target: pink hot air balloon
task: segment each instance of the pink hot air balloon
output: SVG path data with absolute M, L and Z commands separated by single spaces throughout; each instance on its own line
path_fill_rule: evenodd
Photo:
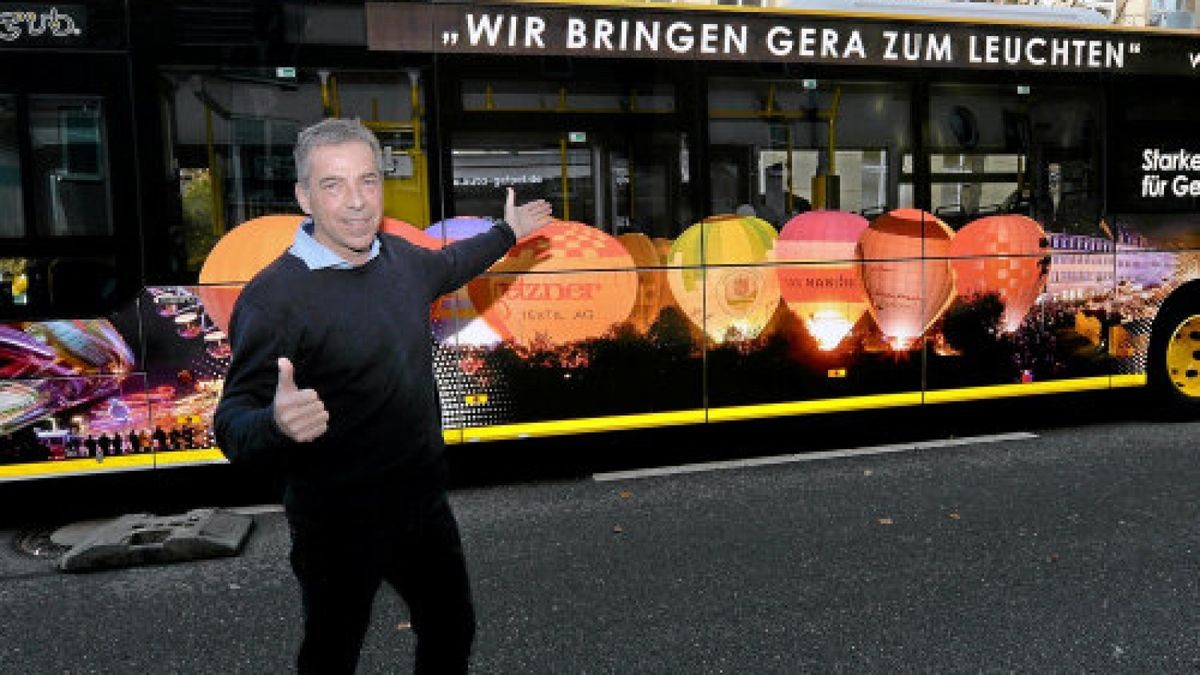
M 893 349 L 907 349 L 937 320 L 953 300 L 955 293 L 954 272 L 948 259 L 953 230 L 935 216 L 917 209 L 896 209 L 878 217 L 860 237 L 857 249 L 860 266 L 860 278 L 869 301 L 869 312 Z
M 858 277 L 856 246 L 861 235 L 868 226 L 868 221 L 857 214 L 838 211 L 817 210 L 797 215 L 785 224 L 775 245 L 775 261 L 786 264 L 777 267 L 782 297 L 791 311 L 799 317 L 822 350 L 830 350 L 836 347 L 867 310 L 868 302 Z
M 956 274 L 958 294 L 965 298 L 992 293 L 996 293 L 1004 304 L 1003 329 L 1011 333 L 1017 329 L 1037 298 L 1047 279 L 1047 270 L 1043 262 L 1048 244 L 1045 233 L 1039 223 L 1024 215 L 996 215 L 975 220 L 958 231 L 950 245 L 951 261 Z

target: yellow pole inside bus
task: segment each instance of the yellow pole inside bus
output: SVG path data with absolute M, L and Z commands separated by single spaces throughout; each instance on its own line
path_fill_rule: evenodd
M 568 222 L 571 218 L 570 213 L 569 186 L 568 165 L 567 161 L 568 155 L 567 134 L 565 133 L 560 136 L 560 158 L 561 174 L 563 213 L 563 220 Z

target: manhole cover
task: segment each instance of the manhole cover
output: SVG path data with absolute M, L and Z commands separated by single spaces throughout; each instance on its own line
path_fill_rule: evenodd
M 72 547 L 55 543 L 50 536 L 54 533 L 54 528 L 38 528 L 21 531 L 17 533 L 13 540 L 14 548 L 21 553 L 43 559 L 54 560 L 59 558 Z

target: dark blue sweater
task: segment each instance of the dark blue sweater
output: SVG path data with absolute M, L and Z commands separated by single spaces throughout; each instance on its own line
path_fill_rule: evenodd
M 300 258 L 286 252 L 256 276 L 241 293 L 232 315 L 229 336 L 234 353 L 214 420 L 218 444 L 232 461 L 276 463 L 283 468 L 286 488 L 284 502 L 290 519 L 311 522 L 349 517 L 370 519 L 394 517 L 397 509 L 445 490 L 445 475 L 440 407 L 433 370 L 430 305 L 437 297 L 456 290 L 501 257 L 515 241 L 511 228 L 501 224 L 482 234 L 435 251 L 420 248 L 399 237 L 381 234 L 381 253 L 366 264 L 350 269 L 310 270 Z M 283 355 L 293 362 L 297 387 L 315 389 L 330 414 L 329 430 L 311 443 L 294 443 L 275 426 L 271 407 L 278 379 L 277 359 Z

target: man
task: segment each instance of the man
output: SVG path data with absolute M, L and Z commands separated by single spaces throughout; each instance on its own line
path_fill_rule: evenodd
M 382 580 L 395 588 L 407 603 L 416 640 L 416 673 L 466 672 L 475 625 L 468 580 L 457 526 L 447 501 L 441 420 L 432 362 L 430 303 L 480 274 L 516 242 L 550 220 L 550 205 L 540 200 L 516 207 L 510 188 L 503 222 L 482 234 L 432 252 L 378 231 L 382 215 L 381 151 L 375 136 L 355 120 L 329 119 L 301 131 L 294 153 L 297 171 L 296 198 L 307 215 L 291 248 L 256 276 L 243 290 L 231 318 L 232 361 L 215 419 L 216 440 L 231 460 L 278 463 L 285 476 L 284 504 L 292 536 L 291 562 L 303 595 L 304 635 L 297 662 L 300 673 L 353 673 L 367 627 L 374 596 Z

